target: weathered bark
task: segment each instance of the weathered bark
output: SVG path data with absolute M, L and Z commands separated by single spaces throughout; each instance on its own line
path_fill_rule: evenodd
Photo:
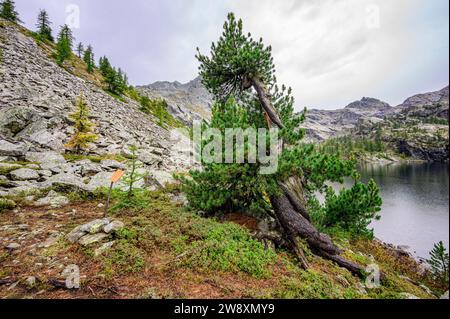
M 261 102 L 262 106 L 269 117 L 273 123 L 277 125 L 280 129 L 284 128 L 284 126 L 276 110 L 273 106 L 270 97 L 264 84 L 257 77 L 253 77 L 252 79 L 251 77 L 251 82 L 258 95 L 259 99 Z
M 347 260 L 340 256 L 341 251 L 336 247 L 329 236 L 321 233 L 305 218 L 295 209 L 285 194 L 271 198 L 271 202 L 281 225 L 293 244 L 293 251 L 297 256 L 302 265 L 302 267 L 307 268 L 307 263 L 303 253 L 296 241 L 298 237 L 304 239 L 314 253 L 320 256 L 333 261 L 342 267 L 347 269 L 354 274 L 363 277 L 364 275 L 364 269 L 360 266 Z
M 306 200 L 304 197 L 302 190 L 303 188 L 301 179 L 297 176 L 292 176 L 285 181 L 279 183 L 280 186 L 284 193 L 287 197 L 294 208 L 306 219 L 311 222 L 310 216 L 306 209 Z
M 346 260 L 340 256 L 341 251 L 336 247 L 329 236 L 321 233 L 312 225 L 310 217 L 306 208 L 306 202 L 303 191 L 302 182 L 299 177 L 292 176 L 285 181 L 279 183 L 282 194 L 271 198 L 271 202 L 276 214 L 278 220 L 284 231 L 286 236 L 290 243 L 292 250 L 296 255 L 303 268 L 309 268 L 308 263 L 303 251 L 298 242 L 299 238 L 305 240 L 313 252 L 318 255 L 331 260 L 355 274 L 362 277 L 364 274 L 363 268 L 356 264 Z M 269 92 L 259 78 L 255 77 L 251 77 L 247 82 L 247 86 L 250 82 L 257 93 L 262 106 L 270 120 L 281 129 L 285 128 L 276 110 L 272 104 Z

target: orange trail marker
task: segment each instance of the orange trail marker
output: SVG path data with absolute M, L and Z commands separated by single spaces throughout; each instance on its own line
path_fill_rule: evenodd
M 112 175 L 110 180 L 113 184 L 118 182 L 123 176 L 124 175 L 124 171 L 120 170 L 118 170 Z
M 121 170 L 117 170 L 111 177 L 110 180 L 111 184 L 110 185 L 107 202 L 105 208 L 105 217 L 106 217 L 108 212 L 110 201 L 111 194 L 113 186 L 116 183 L 122 178 L 125 173 L 125 172 Z

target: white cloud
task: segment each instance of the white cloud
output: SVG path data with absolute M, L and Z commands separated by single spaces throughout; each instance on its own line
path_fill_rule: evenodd
M 264 38 L 265 43 L 272 45 L 279 81 L 293 87 L 297 102 L 297 107 L 308 106 L 330 108 L 344 106 L 348 103 L 365 95 L 380 93 L 378 89 L 386 78 L 394 76 L 396 72 L 402 72 L 406 55 L 413 50 L 414 36 L 418 36 L 410 27 L 412 17 L 418 9 L 419 0 L 398 0 L 394 1 L 378 0 L 309 0 L 303 1 L 295 0 L 281 1 L 259 0 L 233 1 L 232 7 L 238 16 L 243 17 L 245 30 L 251 31 L 253 35 Z M 379 29 L 377 25 L 376 12 L 379 11 Z

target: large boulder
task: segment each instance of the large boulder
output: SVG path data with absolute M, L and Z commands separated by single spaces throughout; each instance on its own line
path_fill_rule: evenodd
M 95 190 L 101 188 L 106 188 L 110 187 L 110 183 L 111 183 L 110 179 L 114 173 L 110 172 L 100 172 L 91 178 L 90 182 L 87 185 L 89 189 Z
M 59 173 L 61 174 L 54 175 L 46 180 L 46 181 L 42 183 L 41 187 L 48 187 L 52 186 L 61 187 L 65 190 L 80 191 L 85 191 L 90 192 L 94 190 L 86 184 L 85 184 L 81 178 L 74 174 L 68 173 Z
M 56 151 L 64 151 L 64 146 L 63 141 L 68 137 L 64 133 L 60 132 L 55 132 L 53 133 L 45 129 L 33 133 L 26 139 L 29 141 L 42 147 L 49 148 Z
M 14 144 L 4 140 L 0 140 L 0 156 L 12 156 L 17 157 L 24 156 L 27 151 L 27 147 L 25 144 L 21 143 L 14 143 Z
M 26 153 L 25 158 L 27 161 L 41 163 L 41 168 L 44 170 L 51 170 L 55 168 L 56 167 L 60 167 L 68 162 L 63 158 L 63 156 L 53 151 L 50 151 L 46 152 L 30 152 Z
M 8 107 L 8 108 L 0 110 L 0 132 L 7 136 L 12 137 L 16 135 L 26 128 L 32 121 L 34 116 L 36 115 L 35 112 L 27 108 L 19 107 Z
M 27 168 L 20 168 L 22 169 L 18 169 L 11 172 L 10 173 L 11 178 L 16 181 L 36 180 L 40 178 L 40 177 L 39 173 L 35 170 Z
M 53 208 L 57 208 L 61 207 L 70 203 L 69 199 L 68 198 L 64 196 L 59 194 L 52 190 L 53 191 L 50 191 L 46 197 L 39 199 L 36 203 L 36 205 L 41 206 L 49 206 Z
M 165 171 L 152 171 L 148 177 L 147 178 L 148 181 L 152 184 L 160 188 L 164 188 L 167 184 L 171 184 L 175 182 L 173 175 Z

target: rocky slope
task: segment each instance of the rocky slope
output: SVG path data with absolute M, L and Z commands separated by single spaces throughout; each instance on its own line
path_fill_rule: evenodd
M 200 76 L 188 83 L 184 84 L 177 82 L 158 82 L 145 86 L 136 87 L 141 94 L 146 95 L 152 99 L 163 99 L 167 101 L 170 113 L 177 119 L 186 124 L 189 125 L 195 120 L 208 119 L 211 117 L 212 97 L 202 84 Z
M 338 136 L 348 134 L 360 125 L 375 124 L 383 122 L 385 120 L 397 121 L 401 118 L 414 118 L 425 123 L 436 118 L 444 119 L 448 118 L 448 96 L 449 88 L 447 87 L 439 91 L 416 95 L 408 99 L 399 106 L 393 107 L 386 103 L 372 98 L 364 98 L 360 101 L 353 102 L 343 109 L 329 111 L 312 109 L 308 111 L 308 115 L 304 127 L 307 129 L 309 141 L 321 141 Z
M 58 182 L 68 183 L 88 189 L 95 184 L 107 182 L 109 171 L 121 166 L 117 163 L 95 163 L 88 160 L 70 163 L 61 156 L 65 151 L 64 144 L 67 143 L 74 131 L 68 115 L 74 111 L 77 98 L 82 94 L 90 109 L 98 138 L 87 153 L 100 159 L 105 156 L 126 155 L 130 145 L 137 145 L 140 150 L 140 159 L 146 165 L 145 169 L 152 172 L 156 176 L 168 176 L 169 172 L 185 168 L 189 162 L 178 147 L 174 147 L 183 136 L 178 134 L 173 138 L 174 134 L 156 125 L 153 118 L 139 111 L 139 105 L 132 100 L 121 101 L 109 95 L 95 84 L 74 75 L 57 65 L 51 57 L 51 49 L 39 44 L 22 28 L 1 20 L 0 25 L 0 159 L 3 168 L 0 172 L 0 180 L 13 179 L 9 182 L 3 182 L 0 186 L 0 193 L 15 193 L 35 187 L 45 187 Z M 13 169 L 18 166 L 17 161 L 33 162 L 37 164 L 17 167 L 23 171 L 14 173 Z M 87 171 L 82 168 L 86 166 L 90 167 Z M 4 162 L 16 162 L 12 164 Z
M 329 111 L 327 110 L 319 110 L 313 109 L 308 111 L 306 120 L 303 126 L 307 131 L 307 141 L 313 142 L 325 140 L 339 135 L 354 128 L 357 123 L 362 119 L 372 119 L 375 121 L 378 119 L 382 119 L 386 113 L 391 111 L 392 107 L 388 104 L 377 99 L 364 97 L 360 101 L 356 101 L 341 109 Z
M 411 158 L 427 161 L 448 161 L 449 149 L 448 102 L 449 88 L 447 87 L 439 91 L 414 96 L 406 100 L 403 104 L 392 109 L 385 113 L 383 120 L 361 119 L 349 134 L 356 136 L 375 139 L 376 138 L 380 139 L 398 153 Z

